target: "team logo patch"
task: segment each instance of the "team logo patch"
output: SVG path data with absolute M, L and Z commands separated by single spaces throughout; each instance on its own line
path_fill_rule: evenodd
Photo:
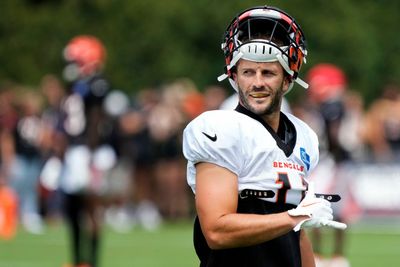
M 306 166 L 307 170 L 309 170 L 310 166 L 310 158 L 309 153 L 308 155 L 305 149 L 301 147 L 300 150 L 300 156 L 302 161 Z

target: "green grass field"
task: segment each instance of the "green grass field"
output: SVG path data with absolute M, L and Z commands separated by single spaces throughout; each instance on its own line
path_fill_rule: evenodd
M 116 233 L 107 228 L 104 229 L 101 251 L 100 263 L 101 267 L 129 267 L 133 266 L 148 267 L 183 267 L 198 266 L 198 262 L 192 246 L 192 227 L 191 222 L 183 222 L 179 223 L 166 223 L 158 231 L 148 232 L 138 227 L 133 229 L 130 233 L 124 234 Z M 62 225 L 48 227 L 44 235 L 32 235 L 21 230 L 13 240 L 5 241 L 0 240 L 0 267 L 60 267 L 69 261 L 69 254 L 66 230 Z M 383 225 L 375 224 L 373 225 L 356 225 L 348 229 L 347 254 L 353 267 L 374 267 L 378 266 L 393 267 L 400 267 L 400 235 L 399 226 L 394 224 Z M 331 247 L 332 231 L 324 230 L 325 243 L 324 250 L 327 254 Z

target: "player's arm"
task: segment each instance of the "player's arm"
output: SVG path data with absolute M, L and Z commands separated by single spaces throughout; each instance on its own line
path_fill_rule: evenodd
M 305 230 L 301 230 L 300 233 L 300 249 L 302 264 L 303 267 L 315 267 L 315 263 L 313 250 L 311 242 L 309 239 Z
M 270 240 L 287 233 L 293 229 L 299 222 L 308 218 L 307 216 L 289 216 L 287 212 L 267 215 L 247 214 L 237 214 L 238 196 L 238 189 L 237 176 L 227 169 L 211 163 L 198 163 L 196 166 L 196 207 L 202 230 L 205 237 L 210 248 L 217 249 L 254 245 Z

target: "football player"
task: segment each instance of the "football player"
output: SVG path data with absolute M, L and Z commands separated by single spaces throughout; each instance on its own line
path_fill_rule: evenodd
M 63 163 L 60 180 L 60 188 L 63 193 L 64 209 L 67 224 L 70 231 L 73 262 L 73 267 L 98 267 L 98 257 L 101 234 L 101 218 L 102 200 L 101 196 L 104 192 L 104 178 L 107 172 L 115 164 L 115 152 L 112 146 L 112 120 L 107 112 L 105 102 L 111 88 L 107 79 L 104 78 L 103 70 L 106 62 L 106 49 L 104 45 L 97 37 L 89 35 L 79 35 L 74 37 L 69 41 L 64 50 L 64 57 L 67 63 L 63 75 L 66 81 L 70 82 L 70 88 L 69 93 L 62 105 L 64 116 L 61 127 L 64 134 Z
M 312 248 L 303 228 L 327 226 L 338 228 L 346 228 L 345 224 L 333 221 L 330 202 L 315 195 L 312 184 L 307 183 L 308 176 L 318 162 L 318 142 L 316 134 L 303 122 L 292 115 L 281 112 L 282 99 L 295 83 L 307 88 L 306 83 L 298 77 L 299 71 L 307 55 L 305 37 L 299 25 L 290 15 L 275 7 L 262 6 L 248 9 L 235 16 L 227 28 L 222 45 L 226 61 L 225 73 L 219 77 L 219 81 L 227 78 L 239 95 L 239 103 L 235 110 L 225 110 L 207 111 L 190 122 L 184 130 L 183 145 L 183 152 L 188 162 L 187 169 L 187 180 L 194 193 L 197 213 L 194 228 L 194 243 L 196 252 L 200 260 L 200 266 L 291 266 L 315 266 Z

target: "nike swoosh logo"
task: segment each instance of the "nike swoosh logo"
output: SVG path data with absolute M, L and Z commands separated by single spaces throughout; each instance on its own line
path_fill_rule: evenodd
M 217 136 L 215 133 L 214 136 L 211 136 L 204 132 L 202 132 L 207 138 L 214 142 L 217 140 Z

